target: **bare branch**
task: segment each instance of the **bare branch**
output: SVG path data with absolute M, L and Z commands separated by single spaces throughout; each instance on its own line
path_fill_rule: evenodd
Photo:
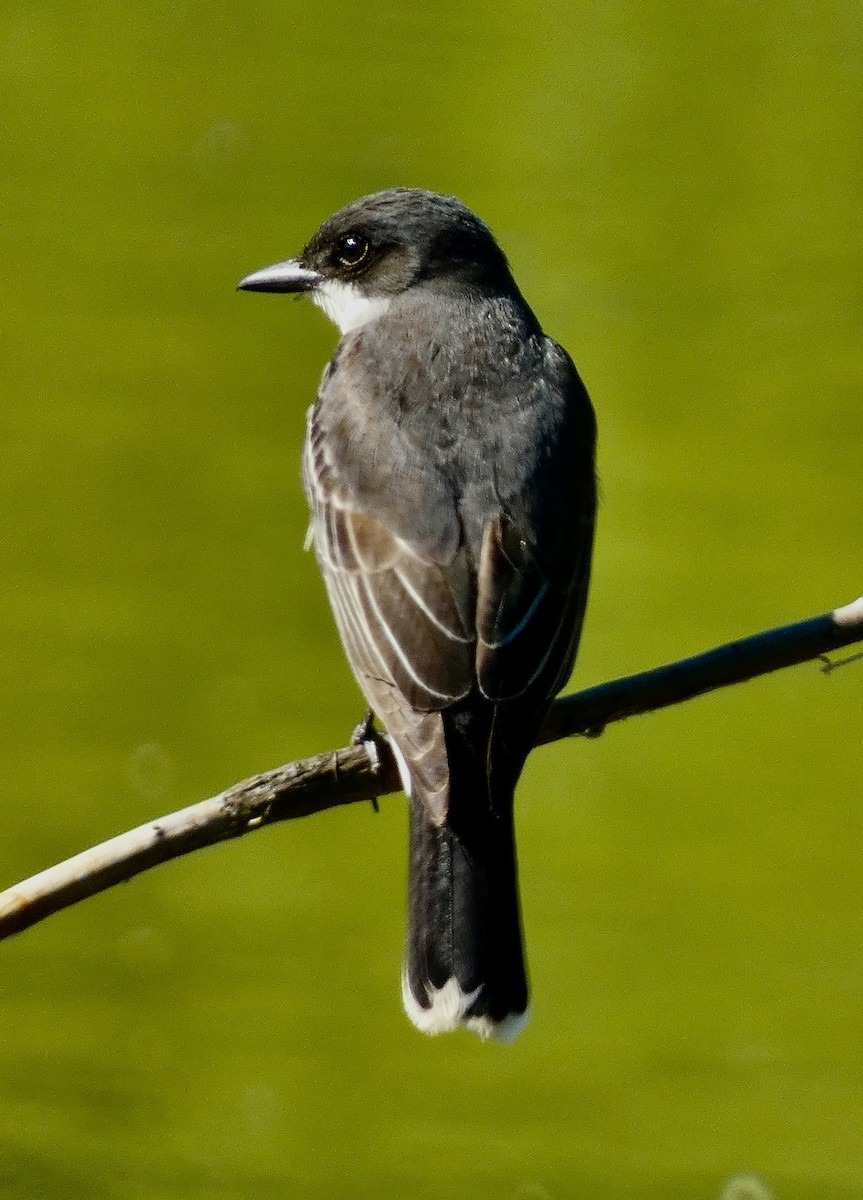
M 385 737 L 378 735 L 360 744 L 303 759 L 241 781 L 219 795 L 119 835 L 0 893 L 0 939 L 19 932 L 60 910 L 158 864 L 220 841 L 239 837 L 263 826 L 398 791 L 399 777 Z M 578 734 L 596 736 L 610 723 L 679 703 L 710 691 L 815 658 L 863 640 L 863 597 L 833 612 L 727 644 L 703 654 L 578 692 L 555 702 L 539 740 L 540 745 Z
M 561 698 L 555 703 L 542 732 L 540 744 L 574 734 L 595 734 L 612 722 L 677 704 L 708 692 L 816 658 L 822 658 L 831 652 L 863 639 L 863 596 L 853 602 L 824 615 L 776 628 L 652 670 L 617 680 Z

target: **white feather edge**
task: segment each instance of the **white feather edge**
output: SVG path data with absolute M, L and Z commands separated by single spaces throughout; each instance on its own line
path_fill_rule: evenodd
M 409 800 L 412 796 L 412 780 L 407 762 L 402 752 L 392 737 L 390 737 L 389 744 L 396 762 L 402 784 L 403 790 Z

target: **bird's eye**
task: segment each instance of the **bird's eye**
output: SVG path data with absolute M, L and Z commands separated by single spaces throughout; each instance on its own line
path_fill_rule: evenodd
M 339 263 L 346 268 L 354 268 L 361 264 L 367 256 L 370 248 L 368 240 L 357 234 L 347 234 L 339 239 L 337 246 L 337 255 Z

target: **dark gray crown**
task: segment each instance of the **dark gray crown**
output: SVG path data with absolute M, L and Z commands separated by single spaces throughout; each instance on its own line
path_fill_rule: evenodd
M 318 229 L 301 254 L 302 265 L 325 276 L 358 284 L 364 291 L 396 294 L 417 283 L 431 280 L 443 284 L 457 280 L 460 285 L 509 287 L 512 283 L 506 259 L 489 228 L 457 198 L 420 189 L 394 188 L 363 197 L 337 212 Z

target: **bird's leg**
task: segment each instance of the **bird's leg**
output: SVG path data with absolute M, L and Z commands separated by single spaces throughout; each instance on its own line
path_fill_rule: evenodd
M 361 745 L 369 741 L 374 741 L 376 736 L 376 732 L 374 728 L 375 713 L 369 706 L 360 722 L 355 726 L 351 736 L 350 745 Z
M 371 747 L 377 759 L 377 749 L 378 733 L 374 726 L 375 715 L 373 709 L 369 707 L 361 720 L 355 727 L 351 736 L 350 745 Z M 372 797 L 371 803 L 375 813 L 379 812 L 378 798 Z

